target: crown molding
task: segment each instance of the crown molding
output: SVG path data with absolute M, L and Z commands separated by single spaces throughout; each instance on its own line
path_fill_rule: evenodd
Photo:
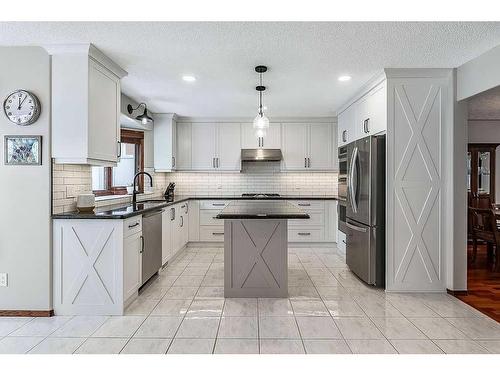
M 98 63 L 103 66 L 121 79 L 122 78 L 128 75 L 128 73 L 101 51 L 91 43 L 82 43 L 78 44 L 62 44 L 44 45 L 42 46 L 50 56 L 67 55 L 84 55 L 91 58 Z
M 253 117 L 197 117 L 179 116 L 176 122 L 185 123 L 207 122 L 210 123 L 253 123 Z M 333 116 L 331 117 L 274 117 L 270 118 L 270 123 L 302 123 L 306 122 L 317 123 L 336 123 L 338 118 Z

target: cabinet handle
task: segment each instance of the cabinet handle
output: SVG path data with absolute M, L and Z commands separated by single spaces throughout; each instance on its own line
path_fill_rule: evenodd
M 219 158 L 218 157 L 216 158 L 217 168 L 219 168 Z
M 169 209 L 171 210 L 171 221 L 175 220 L 175 209 L 173 208 Z
M 342 141 L 345 142 L 347 141 L 347 130 L 343 130 L 342 135 Z
M 140 238 L 141 240 L 141 248 L 140 253 L 142 254 L 144 251 L 145 243 L 144 238 L 141 234 Z
M 265 138 L 261 137 L 262 142 L 260 143 L 262 143 L 262 147 L 264 147 L 264 139 Z
M 121 141 L 117 141 L 118 150 L 117 157 L 120 158 L 121 156 Z
M 181 221 L 180 227 L 183 227 L 183 216 L 180 217 Z
M 215 168 L 215 158 L 212 159 L 213 168 Z
M 212 206 L 217 206 L 215 207 L 221 206 L 225 206 L 225 203 L 213 203 Z
M 139 225 L 141 223 L 137 222 L 134 224 L 128 225 L 129 230 L 131 228 L 133 228 Z
M 303 236 L 308 236 L 312 234 L 309 232 L 299 232 L 298 235 Z
M 308 168 L 310 168 L 310 159 L 308 156 L 307 160 L 308 158 Z
M 189 208 L 189 206 L 187 202 L 185 205 L 185 214 L 188 214 Z
M 176 160 L 174 156 L 172 156 L 172 168 L 174 168 L 176 163 Z
M 304 167 L 307 168 L 307 158 L 304 158 L 305 163 L 304 161 Z
M 310 203 L 299 203 L 296 205 L 301 206 L 310 206 Z
M 224 235 L 224 232 L 212 232 L 212 235 Z
M 369 133 L 369 121 L 370 119 L 368 118 L 364 120 L 363 124 L 363 128 L 365 133 Z

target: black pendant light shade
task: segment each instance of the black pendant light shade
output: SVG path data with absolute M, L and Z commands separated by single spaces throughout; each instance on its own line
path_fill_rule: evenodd
M 130 103 L 127 107 L 127 110 L 129 114 L 131 114 L 142 106 L 144 106 L 144 112 L 140 115 L 136 116 L 135 119 L 139 121 L 144 125 L 148 124 L 153 122 L 153 118 L 148 115 L 147 106 L 145 103 L 141 103 L 135 108 L 134 109 Z

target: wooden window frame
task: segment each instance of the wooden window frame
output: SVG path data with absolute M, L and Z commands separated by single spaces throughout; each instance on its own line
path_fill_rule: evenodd
M 136 131 L 126 129 L 122 129 L 120 136 L 121 143 L 135 144 L 136 150 L 136 171 L 144 171 L 144 132 Z M 94 190 L 93 192 L 96 196 L 117 195 L 127 195 L 127 190 L 125 186 L 112 186 L 112 167 L 104 167 L 104 179 L 105 189 L 99 190 Z M 143 194 L 144 191 L 144 176 L 140 175 L 138 179 L 138 191 Z

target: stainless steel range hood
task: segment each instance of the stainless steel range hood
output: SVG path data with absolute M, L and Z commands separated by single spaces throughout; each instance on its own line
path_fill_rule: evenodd
M 241 149 L 241 161 L 250 161 L 254 162 L 259 161 L 282 161 L 282 153 L 280 149 L 266 149 L 259 148 L 255 149 Z

